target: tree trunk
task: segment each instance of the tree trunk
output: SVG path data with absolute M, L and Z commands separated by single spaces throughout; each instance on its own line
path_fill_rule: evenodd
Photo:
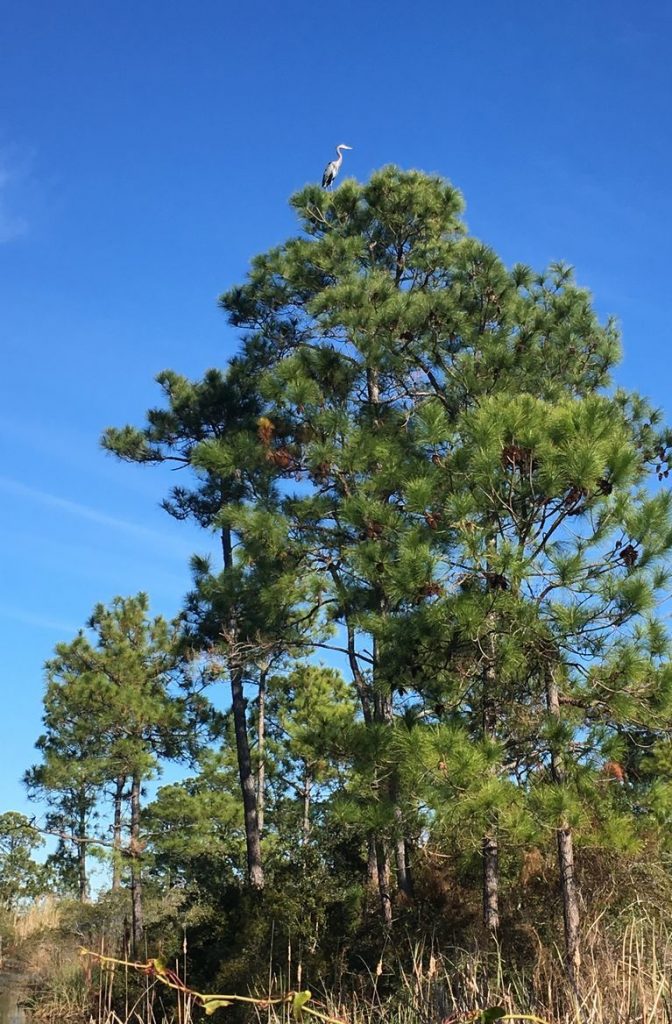
M 253 889 L 260 890 L 264 888 L 264 876 L 261 849 L 259 820 L 257 810 L 257 787 L 252 767 L 246 710 L 247 702 L 244 695 L 243 678 L 243 667 L 239 662 L 237 656 L 229 659 L 232 704 L 239 776 L 243 806 L 247 856 L 247 868 L 248 880 Z M 233 561 L 231 531 L 227 528 L 222 531 L 222 545 L 225 569 L 232 569 Z M 231 635 L 232 647 L 235 640 L 235 615 L 228 625 Z
M 302 845 L 306 845 L 308 841 L 308 837 L 310 832 L 310 808 L 311 794 L 313 782 L 310 771 L 306 768 L 304 773 L 303 788 L 303 809 L 302 832 Z
M 557 831 L 558 862 L 563 909 L 565 948 L 567 972 L 572 982 L 576 983 L 581 962 L 580 943 L 580 912 L 574 865 L 573 836 L 568 821 L 562 821 Z M 549 713 L 556 719 L 560 719 L 560 708 L 558 687 L 551 669 L 548 676 L 547 687 L 547 705 Z M 565 772 L 562 754 L 552 749 L 551 754 L 551 769 L 554 782 L 561 786 L 565 780 Z
M 346 614 L 347 642 L 348 658 L 356 690 L 361 703 L 363 716 L 365 724 L 371 724 L 373 717 L 372 713 L 370 688 L 360 669 L 356 651 L 354 630 Z M 338 582 L 337 570 L 333 569 L 332 575 Z
M 379 886 L 378 868 L 375 839 L 373 836 L 369 836 L 367 843 L 367 883 L 371 889 L 377 891 Z
M 144 926 L 140 834 L 140 800 L 141 780 L 139 775 L 135 774 L 132 779 L 131 792 L 131 820 L 130 843 L 132 924 L 132 958 L 136 960 L 141 953 L 141 944 Z
M 558 858 L 563 901 L 563 912 L 565 943 L 567 967 L 570 978 L 576 982 L 581 963 L 580 946 L 580 913 L 574 866 L 573 837 L 570 827 L 565 823 L 564 827 L 559 828 L 557 832 Z
M 407 855 L 406 840 L 404 834 L 404 821 L 400 803 L 398 777 L 397 773 L 393 769 L 389 783 L 389 798 L 392 804 L 395 823 L 395 837 L 394 844 L 397 890 L 410 900 L 413 896 L 412 883 L 407 861 Z
M 381 841 L 376 843 L 377 872 L 378 876 L 378 889 L 380 898 L 383 921 L 385 929 L 391 929 L 393 920 L 392 909 L 392 902 L 390 888 L 390 865 L 388 851 L 385 843 Z
M 264 826 L 265 798 L 265 706 L 267 672 L 262 670 L 259 681 L 258 718 L 257 728 L 258 740 L 258 762 L 256 786 L 257 816 L 258 827 L 260 838 L 263 834 Z
M 79 834 L 79 841 L 77 845 L 78 890 L 79 898 L 80 902 L 84 903 L 88 902 L 88 884 L 86 859 L 87 851 L 87 844 L 85 840 L 87 825 L 87 814 L 85 806 L 80 807 L 78 824 Z
M 251 760 L 246 713 L 246 700 L 244 696 L 241 668 L 231 669 L 231 692 L 239 774 L 243 805 L 247 855 L 248 881 L 254 889 L 261 890 L 264 886 L 264 875 L 262 861 L 259 822 L 257 812 L 257 794 Z
M 369 404 L 375 407 L 379 404 L 380 399 L 379 378 L 378 370 L 373 368 L 367 368 L 367 387 Z
M 484 925 L 490 933 L 495 934 L 499 927 L 499 852 L 497 838 L 495 832 L 484 836 L 482 842 L 483 878 L 483 917 Z
M 122 825 L 122 806 L 123 792 L 125 780 L 124 776 L 119 776 L 116 781 L 114 797 L 113 838 L 112 891 L 118 891 L 121 883 L 121 853 L 122 837 L 121 833 Z
M 393 708 L 391 695 L 383 693 L 362 674 L 356 652 L 355 631 L 344 605 L 344 614 L 347 632 L 347 651 L 354 684 L 361 703 L 364 722 L 368 726 L 378 723 L 393 724 Z M 372 888 L 378 889 L 384 926 L 388 930 L 392 925 L 392 900 L 390 882 L 390 862 L 388 850 L 385 840 L 372 834 L 368 837 L 367 866 L 367 879 Z M 401 843 L 395 846 L 397 880 L 400 890 L 412 894 L 410 875 L 407 868 L 405 842 L 402 849 Z M 367 374 L 370 403 L 375 404 L 379 399 L 377 371 L 369 370 Z M 339 594 L 343 593 L 343 585 L 335 567 L 330 570 Z M 377 661 L 376 643 L 374 639 L 372 673 L 375 680 Z M 402 812 L 395 806 L 395 817 Z M 392 797 L 388 783 L 388 798 Z
M 413 895 L 410 873 L 407 864 L 403 814 L 400 804 L 399 779 L 397 772 L 392 770 L 382 788 L 391 807 L 395 822 L 395 829 L 393 841 L 397 887 L 398 891 L 410 899 Z M 381 856 L 378 857 L 379 888 L 385 926 L 390 928 L 392 921 L 392 905 L 390 891 L 390 868 L 387 844 L 383 840 L 377 845 L 383 856 L 385 871 L 381 871 Z M 394 722 L 394 713 L 392 693 L 374 686 L 373 699 L 374 721 L 392 727 Z M 377 651 L 375 640 L 373 645 L 374 659 L 374 673 L 377 660 Z
M 413 890 L 410 872 L 407 861 L 407 857 L 406 842 L 403 836 L 398 836 L 395 840 L 395 858 L 397 885 L 398 891 L 410 900 L 413 896 Z M 401 812 L 399 808 L 395 808 L 395 818 L 401 816 Z
M 499 903 L 499 853 L 497 815 L 493 812 L 489 828 L 482 840 L 482 862 L 483 870 L 482 903 L 484 927 L 492 936 L 496 936 L 500 924 Z M 497 710 L 495 699 L 496 676 L 494 619 L 490 616 L 489 650 L 483 675 L 483 737 L 492 741 L 496 738 Z

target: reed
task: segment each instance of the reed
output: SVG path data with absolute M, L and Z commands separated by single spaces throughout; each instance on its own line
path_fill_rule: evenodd
M 246 1020 L 261 1024 L 289 1024 L 293 1017 L 291 1001 L 273 1003 L 268 1001 L 307 984 L 313 989 L 312 1011 L 345 1024 L 488 1024 L 495 1020 L 531 1019 L 557 1024 L 672 1024 L 672 928 L 636 909 L 608 927 L 598 918 L 586 933 L 580 979 L 575 987 L 567 979 L 560 952 L 537 943 L 536 954 L 523 964 L 513 964 L 496 945 L 488 951 L 460 949 L 440 950 L 431 944 L 415 944 L 384 956 L 368 975 L 343 975 L 337 993 L 321 990 L 315 980 L 297 976 L 298 965 L 289 963 L 281 976 L 269 971 L 263 990 L 255 989 L 253 999 L 236 1007 L 236 1022 Z M 172 965 L 169 974 L 184 983 L 184 990 L 165 990 L 160 978 L 140 975 L 122 964 L 107 967 L 80 960 L 59 965 L 33 1003 L 33 1019 L 39 1024 L 190 1024 L 203 1017 L 188 989 L 185 957 Z M 231 1008 L 216 1009 L 213 1019 L 231 1017 Z M 105 944 L 101 941 L 100 954 L 105 958 Z

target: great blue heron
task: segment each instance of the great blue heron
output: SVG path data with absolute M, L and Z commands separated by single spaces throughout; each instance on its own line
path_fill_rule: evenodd
M 343 143 L 335 148 L 338 154 L 337 158 L 328 163 L 324 171 L 322 181 L 322 188 L 326 189 L 332 184 L 340 169 L 343 157 L 341 150 L 350 150 L 353 148 Z

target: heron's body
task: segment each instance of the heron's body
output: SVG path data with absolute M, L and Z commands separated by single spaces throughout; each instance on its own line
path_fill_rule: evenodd
M 352 147 L 342 144 L 336 147 L 337 153 L 337 158 L 328 163 L 324 171 L 322 181 L 322 188 L 327 189 L 332 184 L 340 169 L 343 157 L 341 150 L 345 149 L 350 150 Z

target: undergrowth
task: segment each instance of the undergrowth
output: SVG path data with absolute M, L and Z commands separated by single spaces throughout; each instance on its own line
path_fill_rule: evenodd
M 496 946 L 488 952 L 455 948 L 442 951 L 432 944 L 389 947 L 365 977 L 344 972 L 337 985 L 326 990 L 319 980 L 302 977 L 300 964 L 290 964 L 281 976 L 270 970 L 265 985 L 243 995 L 244 1003 L 227 1002 L 239 997 L 209 995 L 214 1019 L 257 1024 L 289 1024 L 302 1016 L 305 1024 L 320 1017 L 349 1024 L 489 1024 L 496 1019 L 535 1019 L 557 1024 L 672 1024 L 672 930 L 650 917 L 632 912 L 619 930 L 604 927 L 598 918 L 587 931 L 581 973 L 576 988 L 568 982 L 559 950 L 547 950 L 539 942 L 536 955 L 527 966 L 511 966 Z M 122 962 L 96 964 L 97 957 L 80 957 L 59 965 L 33 1001 L 32 1016 L 37 1024 L 188 1024 L 204 1018 L 203 1003 L 190 987 L 186 961 L 176 960 L 166 975 L 179 981 L 167 987 L 162 967 L 138 970 Z M 307 983 L 313 989 L 303 1010 L 291 996 Z

